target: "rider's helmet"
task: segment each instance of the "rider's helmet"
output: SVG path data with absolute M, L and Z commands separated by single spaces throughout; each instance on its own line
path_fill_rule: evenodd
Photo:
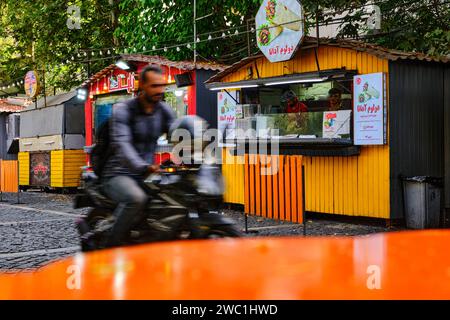
M 188 116 L 183 116 L 175 120 L 169 128 L 168 137 L 170 142 L 174 144 L 174 150 L 181 151 L 183 152 L 179 156 L 185 157 L 189 155 L 193 161 L 195 159 L 200 160 L 203 156 L 203 150 L 210 141 L 205 137 L 205 133 L 208 128 L 208 123 L 200 117 L 195 115 L 186 115 Z M 177 158 L 176 153 L 173 157 Z

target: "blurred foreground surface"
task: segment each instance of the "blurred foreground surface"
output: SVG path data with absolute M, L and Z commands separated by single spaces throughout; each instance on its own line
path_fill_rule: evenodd
M 450 231 L 423 231 L 384 233 L 361 237 L 332 237 L 227 239 L 208 241 L 171 242 L 100 251 L 87 254 L 80 254 L 45 267 L 33 273 L 7 274 L 0 276 L 0 299 L 7 299 L 450 299 L 450 254 L 448 250 Z

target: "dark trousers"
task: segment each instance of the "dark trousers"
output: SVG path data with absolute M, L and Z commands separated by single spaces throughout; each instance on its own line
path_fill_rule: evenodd
M 114 215 L 116 219 L 107 243 L 108 246 L 117 246 L 123 243 L 134 224 L 142 219 L 144 214 L 143 209 L 148 202 L 149 198 L 146 193 L 136 180 L 128 176 L 116 176 L 105 181 L 103 188 L 104 193 L 111 199 L 119 203 L 114 212 Z

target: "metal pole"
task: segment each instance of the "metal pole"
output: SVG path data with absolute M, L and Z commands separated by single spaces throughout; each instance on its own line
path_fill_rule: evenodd
M 251 54 L 250 43 L 250 33 L 249 22 L 248 18 L 246 22 L 247 24 L 247 42 L 248 56 L 249 58 Z
M 194 69 L 196 69 L 197 49 L 196 51 L 197 47 L 196 45 L 197 41 L 197 31 L 196 22 L 197 18 L 196 5 L 196 0 L 194 0 Z
M 45 77 L 45 66 L 43 70 L 42 69 L 43 73 L 43 83 L 44 99 L 44 106 L 47 107 L 46 102 L 46 92 Z
M 20 176 L 19 178 L 20 170 L 19 161 L 17 161 L 17 204 L 20 204 Z
M 248 216 L 246 212 L 245 215 L 245 233 L 248 234 Z

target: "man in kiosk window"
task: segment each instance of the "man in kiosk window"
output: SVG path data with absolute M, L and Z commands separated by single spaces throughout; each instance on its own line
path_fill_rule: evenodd
M 339 89 L 335 88 L 331 88 L 328 93 L 328 111 L 338 111 L 343 109 L 342 102 L 342 91 Z

